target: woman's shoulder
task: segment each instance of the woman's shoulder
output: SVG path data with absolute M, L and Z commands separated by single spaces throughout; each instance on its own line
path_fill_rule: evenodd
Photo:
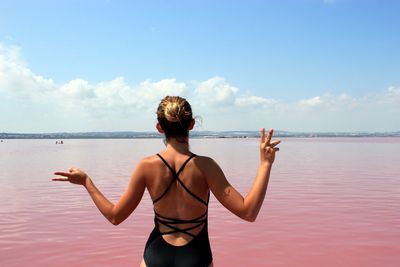
M 154 167 L 158 165 L 162 166 L 163 164 L 159 157 L 155 153 L 154 155 L 150 155 L 143 158 L 139 161 L 138 166 L 145 169 L 153 169 L 154 171 Z M 217 164 L 212 158 L 207 156 L 199 155 L 196 154 L 191 160 L 201 169 L 207 169 L 207 168 Z
M 200 161 L 209 162 L 207 161 L 212 161 L 214 160 L 210 157 L 202 155 L 194 154 L 196 155 L 195 158 L 196 160 Z
M 145 165 L 153 165 L 154 163 L 158 163 L 159 161 L 159 156 L 158 158 L 157 154 L 153 154 L 155 155 L 150 155 L 142 158 L 139 162 L 138 164 Z
M 159 159 L 157 156 L 158 155 L 151 155 L 144 157 L 137 163 L 136 167 L 142 170 L 143 171 L 150 170 L 154 170 L 154 166 L 158 164 L 160 164 Z
M 199 155 L 196 155 L 196 157 L 194 159 L 196 163 L 199 167 L 207 169 L 207 168 L 216 164 L 217 164 L 211 157 Z

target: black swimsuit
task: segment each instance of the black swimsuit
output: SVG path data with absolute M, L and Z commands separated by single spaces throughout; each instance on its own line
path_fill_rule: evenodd
M 207 202 L 197 196 L 188 189 L 180 179 L 179 175 L 187 164 L 196 154 L 191 155 L 184 163 L 177 173 L 174 171 L 161 155 L 157 154 L 172 173 L 173 178 L 163 193 L 153 201 L 153 205 L 164 197 L 172 186 L 177 180 L 187 193 L 206 206 L 206 210 L 204 214 L 196 218 L 188 220 L 179 219 L 168 217 L 161 215 L 154 210 L 155 216 L 154 218 L 155 226 L 149 237 L 144 250 L 144 259 L 147 267 L 202 267 L 209 266 L 212 261 L 212 255 L 208 236 L 207 219 L 207 215 L 210 192 L 208 194 L 208 198 Z M 162 235 L 171 234 L 174 233 L 182 233 L 194 238 L 183 246 L 175 246 L 170 244 L 163 239 Z M 172 229 L 162 233 L 159 228 L 160 223 Z M 196 235 L 188 231 L 203 226 L 202 230 Z M 180 228 L 181 224 L 190 224 L 190 227 Z

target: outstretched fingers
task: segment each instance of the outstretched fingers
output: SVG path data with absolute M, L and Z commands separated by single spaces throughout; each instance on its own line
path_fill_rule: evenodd
M 72 176 L 71 175 L 71 173 L 67 172 L 54 172 L 54 175 L 58 175 L 68 177 Z
M 52 181 L 69 181 L 69 179 L 67 178 L 53 178 Z
M 267 150 L 279 151 L 279 149 L 280 148 L 276 147 L 280 142 L 281 144 L 281 140 L 279 140 L 271 141 L 273 136 L 274 130 L 271 128 L 268 132 L 267 136 L 265 136 L 265 128 L 262 128 L 261 131 L 260 139 L 261 147 L 262 149 Z
M 263 128 L 261 129 L 260 138 L 260 143 L 263 144 L 265 143 L 265 128 Z
M 274 141 L 270 143 L 270 147 L 272 147 L 273 148 L 281 142 L 281 140 L 278 140 Z
M 54 175 L 57 175 L 66 177 L 68 178 L 62 178 L 56 177 L 58 178 L 53 178 L 52 181 L 70 181 L 70 178 L 71 174 L 66 172 L 54 172 Z
M 273 129 L 270 129 L 267 136 L 266 141 L 267 144 L 269 145 L 271 141 L 273 134 Z
M 268 143 L 268 145 L 271 140 L 273 133 L 273 129 L 270 129 L 268 132 L 267 137 L 265 137 L 265 128 L 262 128 L 261 131 L 260 138 L 261 136 L 260 141 L 260 143 L 265 144 L 263 143 Z
M 270 146 L 270 144 L 272 137 L 273 133 L 273 129 L 270 129 L 266 138 L 265 137 L 265 128 L 264 131 L 264 142 L 262 142 L 262 143 L 264 149 L 268 146 Z

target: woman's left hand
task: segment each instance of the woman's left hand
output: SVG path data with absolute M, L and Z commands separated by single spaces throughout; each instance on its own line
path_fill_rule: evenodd
M 69 172 L 56 172 L 53 174 L 57 175 L 62 176 L 67 178 L 53 178 L 52 181 L 68 181 L 71 183 L 76 184 L 85 185 L 89 177 L 86 173 L 79 169 L 74 167 L 73 167 L 69 169 Z

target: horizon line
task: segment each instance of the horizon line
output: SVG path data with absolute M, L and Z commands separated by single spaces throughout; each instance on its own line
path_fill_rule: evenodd
M 154 133 L 158 134 L 158 131 L 146 131 L 124 130 L 117 130 L 113 131 L 64 131 L 42 132 L 20 132 L 4 131 L 0 131 L 0 134 L 78 134 L 99 133 L 145 133 L 150 134 Z M 382 133 L 380 134 L 391 133 L 400 133 L 400 130 L 380 131 L 355 130 L 341 131 L 329 130 L 331 131 L 295 131 L 274 129 L 275 134 L 276 132 L 284 133 L 290 133 L 294 134 L 301 133 L 301 134 L 308 133 L 324 134 L 325 133 L 356 133 L 375 134 Z M 251 133 L 260 132 L 261 128 L 260 130 L 191 130 L 190 133 L 205 133 L 209 132 L 216 133 L 233 133 L 242 132 Z M 267 128 L 264 129 L 268 130 Z

